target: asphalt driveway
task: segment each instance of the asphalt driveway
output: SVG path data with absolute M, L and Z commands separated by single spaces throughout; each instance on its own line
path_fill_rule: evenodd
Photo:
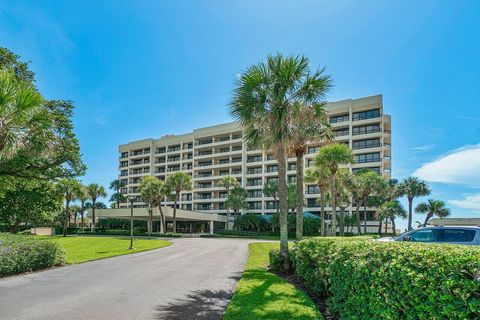
M 18 320 L 41 319 L 103 319 L 129 319 L 221 319 L 224 311 L 230 300 L 237 282 L 241 275 L 248 253 L 248 244 L 252 240 L 234 239 L 176 239 L 172 245 L 162 249 L 79 264 L 21 276 L 0 279 L 0 319 Z

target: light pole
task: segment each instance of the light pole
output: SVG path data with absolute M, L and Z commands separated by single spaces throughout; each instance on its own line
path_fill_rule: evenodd
M 127 197 L 130 202 L 131 215 L 130 218 L 130 246 L 129 250 L 134 250 L 133 243 L 133 204 L 136 196 L 130 195 Z

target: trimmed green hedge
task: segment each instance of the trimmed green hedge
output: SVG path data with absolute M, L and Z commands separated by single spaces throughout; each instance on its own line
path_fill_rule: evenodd
M 365 241 L 348 238 L 343 241 L 328 239 L 308 239 L 297 243 L 292 251 L 291 257 L 296 275 L 317 295 L 326 298 L 330 311 L 341 319 L 480 319 L 480 248 L 464 246 Z
M 48 268 L 65 263 L 65 255 L 62 249 L 55 243 L 48 241 L 43 241 L 32 236 L 7 234 L 8 233 L 0 233 L 0 277 L 1 277 Z

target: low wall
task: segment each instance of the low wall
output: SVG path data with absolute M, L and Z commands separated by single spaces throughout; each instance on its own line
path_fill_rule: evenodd
M 55 235 L 55 230 L 54 228 L 46 227 L 41 227 L 39 228 L 31 228 L 31 234 L 34 235 L 51 236 Z

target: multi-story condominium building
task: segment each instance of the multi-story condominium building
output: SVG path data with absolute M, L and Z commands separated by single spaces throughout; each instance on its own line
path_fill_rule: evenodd
M 204 128 L 195 129 L 190 133 L 178 135 L 167 135 L 157 139 L 148 139 L 119 145 L 119 178 L 126 184 L 121 193 L 138 196 L 134 204 L 137 208 L 143 206 L 138 190 L 140 179 L 147 174 L 164 180 L 172 173 L 182 171 L 192 176 L 193 190 L 182 193 L 179 203 L 181 209 L 212 213 L 227 214 L 225 203 L 228 192 L 218 183 L 226 175 L 234 176 L 248 192 L 248 212 L 267 214 L 275 213 L 277 206 L 273 198 L 265 196 L 262 191 L 264 183 L 277 179 L 277 163 L 272 154 L 259 149 L 253 150 L 243 141 L 242 130 L 238 123 L 232 122 Z M 388 178 L 391 171 L 391 117 L 383 113 L 382 95 L 353 99 L 329 103 L 327 107 L 329 119 L 336 141 L 348 145 L 353 151 L 356 163 L 348 167 L 354 172 L 366 167 Z M 305 210 L 315 213 L 320 210 L 317 200 L 319 196 L 318 186 L 312 184 L 305 184 Z M 304 161 L 305 169 L 311 166 L 315 155 L 321 147 L 320 141 L 311 141 Z M 288 182 L 295 183 L 296 162 L 294 157 L 288 159 L 287 169 Z M 374 221 L 375 208 L 367 208 L 371 227 L 377 225 Z M 166 202 L 165 205 L 173 205 L 173 202 Z M 129 206 L 125 201 L 121 207 Z

